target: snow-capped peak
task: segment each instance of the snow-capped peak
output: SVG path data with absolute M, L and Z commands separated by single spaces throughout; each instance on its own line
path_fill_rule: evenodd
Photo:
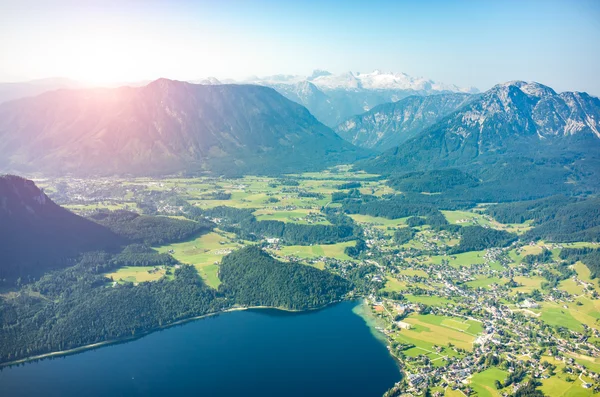
M 195 83 L 203 85 L 218 85 L 223 84 L 215 77 L 207 77 L 207 78 L 199 80 L 194 82 Z
M 445 91 L 452 92 L 477 93 L 480 91 L 473 87 L 464 88 L 452 84 L 446 84 L 437 82 L 420 77 L 416 78 L 410 76 L 405 73 L 384 72 L 380 70 L 376 70 L 367 73 L 355 72 L 351 71 L 339 74 L 333 74 L 324 70 L 314 70 L 310 76 L 292 75 L 276 75 L 263 77 L 261 78 L 254 76 L 248 78 L 242 81 L 246 83 L 264 85 L 295 85 L 304 81 L 308 81 L 314 84 L 318 88 L 323 91 L 340 90 L 354 91 L 361 90 L 392 90 L 413 91 L 425 93 L 432 93 Z
M 529 82 L 517 80 L 498 84 L 493 88 L 503 88 L 516 87 L 529 96 L 540 98 L 549 96 L 556 95 L 556 92 L 551 88 L 542 84 L 535 82 Z
M 327 76 L 332 74 L 328 71 L 319 69 L 315 69 L 312 73 L 307 79 L 307 80 L 311 81 L 317 78 L 323 76 Z

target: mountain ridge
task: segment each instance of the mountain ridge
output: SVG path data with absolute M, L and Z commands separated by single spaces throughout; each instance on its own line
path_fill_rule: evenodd
M 70 266 L 69 260 L 84 251 L 105 250 L 116 249 L 124 242 L 121 238 L 102 226 L 79 216 L 57 205 L 30 180 L 13 175 L 0 175 L 0 242 L 0 258 L 0 279 L 23 278 L 35 277 L 52 268 Z
M 410 96 L 399 101 L 382 104 L 360 115 L 355 116 L 339 124 L 335 129 L 338 134 L 348 141 L 358 146 L 379 150 L 385 150 L 399 145 L 454 111 L 476 98 L 472 95 L 459 93 L 424 96 Z
M 434 95 L 453 92 L 460 92 L 473 94 L 479 92 L 475 87 L 462 88 L 452 84 L 439 83 L 422 78 L 414 78 L 404 73 L 386 73 L 376 70 L 370 73 L 360 73 L 348 72 L 336 75 L 322 70 L 316 70 L 310 76 L 294 75 L 280 75 L 268 76 L 260 78 L 255 76 L 243 80 L 243 82 L 272 87 L 288 98 L 307 107 L 316 118 L 332 128 L 349 118 L 367 111 L 380 104 L 397 101 L 412 95 Z
M 320 168 L 338 163 L 351 162 L 368 154 L 366 150 L 354 147 L 318 121 L 302 106 L 284 97 L 271 88 L 251 85 L 203 85 L 159 78 L 143 87 L 126 87 L 52 91 L 33 97 L 0 104 L 0 169 L 22 172 L 40 172 L 46 174 L 97 175 L 129 174 L 134 175 L 157 175 L 210 172 L 230 174 L 253 173 L 273 173 Z
M 557 93 L 549 87 L 536 83 L 515 81 L 496 85 L 466 105 L 442 119 L 416 136 L 374 158 L 360 162 L 358 167 L 369 172 L 391 174 L 457 167 L 467 169 L 497 192 L 502 186 L 517 198 L 534 198 L 545 195 L 560 193 L 591 192 L 600 190 L 600 153 L 600 99 L 584 93 L 569 92 Z

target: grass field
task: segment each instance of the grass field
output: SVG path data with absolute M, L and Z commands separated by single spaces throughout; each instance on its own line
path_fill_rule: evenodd
M 529 222 L 521 224 L 504 224 L 488 218 L 480 213 L 467 211 L 441 211 L 444 215 L 450 224 L 457 224 L 461 226 L 471 226 L 475 225 L 486 226 L 500 230 L 504 230 L 512 233 L 521 234 L 532 228 Z
M 401 281 L 389 276 L 387 276 L 385 286 L 382 290 L 384 291 L 391 292 L 401 292 L 407 289 L 407 285 L 406 282 Z
M 511 289 L 513 293 L 519 292 L 526 293 L 531 293 L 535 289 L 541 289 L 541 284 L 546 280 L 539 276 L 528 276 L 530 277 L 522 276 L 517 276 L 513 279 L 521 286 Z
M 576 295 L 580 295 L 584 294 L 584 287 L 571 278 L 564 280 L 559 283 L 558 288 L 559 289 L 569 293 L 569 294 Z
M 469 267 L 475 264 L 481 264 L 485 263 L 484 254 L 485 256 L 485 251 L 472 251 L 459 254 L 443 256 L 444 255 L 436 256 L 432 256 L 429 261 L 429 263 L 436 264 L 441 264 L 443 260 L 448 261 L 450 266 L 458 268 L 462 266 Z
M 481 214 L 473 212 L 463 211 L 441 211 L 444 215 L 450 224 L 458 224 L 462 226 L 481 225 L 488 225 L 489 221 L 484 218 Z
M 399 332 L 399 338 L 407 338 L 418 347 L 427 348 L 414 342 L 417 341 L 425 342 L 429 345 L 448 346 L 449 343 L 461 348 L 468 350 L 472 350 L 472 344 L 476 338 L 478 333 L 482 332 L 482 324 L 472 321 L 458 318 L 428 314 L 426 315 L 411 314 L 402 321 L 412 325 L 411 329 L 404 329 Z
M 556 304 L 548 302 L 544 302 L 541 306 L 541 314 L 540 319 L 549 325 L 563 327 L 579 332 L 583 332 L 584 330 L 581 322 L 576 319 L 573 315 L 573 309 L 564 308 Z
M 163 253 L 172 251 L 171 255 L 181 262 L 194 265 L 200 275 L 208 285 L 216 289 L 220 284 L 218 277 L 218 264 L 222 258 L 233 250 L 239 249 L 242 245 L 232 240 L 235 236 L 218 230 L 204 235 L 196 239 L 184 242 L 167 245 L 156 248 L 158 252 Z
M 495 380 L 502 382 L 506 379 L 508 373 L 507 372 L 495 367 L 491 367 L 484 371 L 473 375 L 471 379 L 471 386 L 477 393 L 477 397 L 497 397 L 502 396 L 501 392 L 495 388 Z
M 155 281 L 161 278 L 166 275 L 166 269 L 161 269 L 154 271 L 155 267 L 147 267 L 143 266 L 137 267 L 127 266 L 119 269 L 114 272 L 106 274 L 107 277 L 111 278 L 115 281 L 120 282 L 138 282 Z
M 566 365 L 561 361 L 555 360 L 551 357 L 544 357 L 541 359 L 551 363 L 557 366 L 555 372 L 557 374 L 547 379 L 542 380 L 542 385 L 540 389 L 545 395 L 561 397 L 581 397 L 594 395 L 592 389 L 586 389 L 582 387 L 582 381 L 578 379 L 576 375 L 562 373 L 561 369 Z M 569 383 L 566 379 L 569 375 L 574 381 Z M 580 362 L 577 358 L 576 361 Z
M 591 283 L 595 282 L 593 281 L 591 277 L 591 272 L 587 266 L 581 262 L 577 262 L 573 267 L 574 269 L 577 273 L 579 279 L 586 282 Z

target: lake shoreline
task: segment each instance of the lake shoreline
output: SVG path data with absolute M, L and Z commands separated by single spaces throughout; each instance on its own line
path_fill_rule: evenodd
M 133 341 L 153 333 L 159 331 L 190 322 L 220 315 L 221 314 L 239 311 L 268 309 L 291 313 L 301 313 L 321 310 L 329 306 L 346 301 L 344 300 L 330 302 L 315 308 L 301 309 L 303 310 L 260 305 L 256 306 L 243 306 L 233 307 L 215 312 L 178 320 L 172 323 L 157 327 L 144 331 L 138 335 L 108 340 L 61 351 L 56 351 L 28 357 L 3 363 L 0 363 L 0 370 L 14 366 L 31 362 L 41 361 L 41 360 L 68 356 L 99 348 Z

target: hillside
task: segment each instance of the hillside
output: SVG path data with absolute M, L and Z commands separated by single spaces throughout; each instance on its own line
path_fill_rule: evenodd
M 358 166 L 370 172 L 390 174 L 453 167 L 466 170 L 483 182 L 480 187 L 468 194 L 479 195 L 480 200 L 496 201 L 500 199 L 526 199 L 561 193 L 589 192 L 598 190 L 600 178 L 600 99 L 584 93 L 572 92 L 557 93 L 549 87 L 536 83 L 528 83 L 518 81 L 497 85 L 467 105 L 456 111 L 400 146 L 389 150 L 376 158 L 365 161 Z M 504 190 L 503 197 L 497 195 Z
M 111 250 L 119 246 L 124 241 L 106 228 L 91 221 L 76 215 L 52 202 L 32 181 L 11 175 L 0 176 L 0 250 L 0 280 L 21 278 L 25 280 L 30 276 L 35 277 L 52 268 L 72 265 L 69 259 L 84 251 L 101 250 Z
M 255 173 L 264 174 L 318 169 L 332 164 L 352 162 L 367 153 L 346 142 L 318 121 L 303 107 L 285 98 L 270 88 L 246 85 L 203 85 L 160 79 L 143 87 L 106 89 L 61 90 L 6 103 L 0 106 L 0 169 L 24 172 L 41 172 L 45 174 L 71 174 L 80 176 L 126 174 L 139 175 L 194 174 L 207 171 L 223 174 Z
M 343 138 L 357 146 L 383 151 L 399 145 L 411 138 L 449 114 L 473 100 L 476 96 L 460 93 L 445 94 L 424 96 L 411 96 L 396 102 L 388 103 L 377 106 L 367 112 L 353 117 L 338 125 L 334 130 Z

